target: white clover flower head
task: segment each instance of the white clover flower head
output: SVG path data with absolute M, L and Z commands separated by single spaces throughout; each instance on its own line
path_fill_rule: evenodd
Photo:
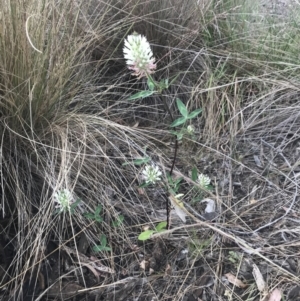
M 159 170 L 158 166 L 152 165 L 146 165 L 142 173 L 146 183 L 149 184 L 153 184 L 156 182 L 161 180 L 160 176 L 162 175 L 161 171 Z
M 67 189 L 57 191 L 54 195 L 54 201 L 57 205 L 56 204 L 55 208 L 60 209 L 60 212 L 65 211 L 69 211 L 71 208 L 71 204 L 74 203 L 74 200 L 71 192 Z
M 151 50 L 150 45 L 145 36 L 143 36 L 135 32 L 131 35 L 128 35 L 127 39 L 125 39 L 124 49 L 123 47 L 124 58 L 127 60 L 126 63 L 129 69 L 134 71 L 133 75 L 138 76 L 139 78 L 143 77 L 147 77 L 147 75 L 154 73 L 156 68 L 155 59 Z
M 187 129 L 188 134 L 192 135 L 192 133 L 193 135 L 195 131 L 195 127 L 193 125 L 189 125 L 188 124 Z
M 210 180 L 209 176 L 203 174 L 199 174 L 198 179 L 198 181 L 199 185 L 205 188 L 208 187 L 211 181 L 211 178 Z

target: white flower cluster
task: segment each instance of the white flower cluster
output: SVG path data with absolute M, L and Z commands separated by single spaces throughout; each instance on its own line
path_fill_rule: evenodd
M 133 75 L 140 77 L 138 78 L 145 77 L 154 72 L 156 68 L 155 60 L 149 43 L 145 37 L 135 32 L 131 35 L 129 35 L 125 41 L 125 44 L 123 50 L 124 54 L 124 58 L 127 60 L 127 64 L 129 69 L 134 71 Z
M 159 166 L 151 165 L 146 165 L 142 173 L 146 183 L 149 184 L 153 184 L 156 182 L 161 180 L 161 178 L 160 178 L 162 174 L 158 167 Z
M 192 135 L 192 133 L 193 135 L 195 131 L 195 127 L 193 125 L 189 125 L 188 124 L 187 129 L 188 134 Z
M 203 188 L 207 188 L 210 184 L 211 180 L 209 177 L 209 176 L 203 174 L 199 174 L 198 177 L 198 181 L 199 185 L 203 187 Z
M 54 195 L 54 201 L 57 205 L 54 207 L 60 210 L 60 212 L 67 211 L 69 211 L 71 208 L 71 204 L 74 203 L 74 200 L 71 192 L 67 189 L 57 191 Z

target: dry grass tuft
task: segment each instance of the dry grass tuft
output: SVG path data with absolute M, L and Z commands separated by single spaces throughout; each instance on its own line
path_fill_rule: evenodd
M 299 237 L 298 175 L 299 171 L 299 43 L 296 13 L 284 18 L 259 13 L 259 6 L 247 1 L 184 1 L 174 0 L 126 1 L 110 0 L 70 1 L 5 0 L 0 3 L 0 197 L 0 293 L 3 300 L 47 300 L 53 298 L 66 299 L 77 293 L 79 299 L 116 300 L 208 300 L 262 300 L 264 292 L 259 292 L 252 274 L 253 265 L 257 265 L 270 289 L 278 287 L 286 297 L 292 286 L 299 282 L 299 263 L 296 257 Z M 164 106 L 164 99 L 174 115 L 178 115 L 175 100 L 178 96 L 190 110 L 201 107 L 204 113 L 191 122 L 196 128 L 196 140 L 184 138 L 179 147 L 174 177 L 184 177 L 179 193 L 185 193 L 184 199 L 189 215 L 186 225 L 171 211 L 172 228 L 142 244 L 136 238 L 145 225 L 151 228 L 166 218 L 165 204 L 170 195 L 164 184 L 144 189 L 140 188 L 142 167 L 133 165 L 133 160 L 149 156 L 166 175 L 172 163 L 173 138 L 169 132 L 170 117 Z M 127 70 L 122 52 L 124 38 L 134 31 L 146 35 L 159 65 L 154 80 L 177 79 L 164 92 L 133 103 L 127 101 L 128 96 L 146 88 L 146 80 L 138 80 Z M 64 189 L 70 190 L 74 200 L 81 201 L 70 211 L 56 213 L 55 193 Z M 189 176 L 193 166 L 212 179 L 213 192 L 199 190 Z M 205 213 L 205 204 L 199 201 L 205 197 L 211 197 L 216 203 L 216 212 L 209 219 Z M 98 211 L 98 220 L 90 217 Z M 92 250 L 96 246 L 103 249 L 99 252 Z M 241 281 L 232 282 L 232 275 Z

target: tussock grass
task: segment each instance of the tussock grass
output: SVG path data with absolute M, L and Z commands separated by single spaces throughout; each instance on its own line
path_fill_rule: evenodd
M 251 261 L 259 260 L 271 266 L 270 285 L 275 287 L 280 282 L 277 273 L 285 277 L 287 287 L 298 279 L 288 269 L 284 270 L 280 261 L 293 254 L 298 234 L 293 224 L 287 224 L 285 234 L 277 232 L 272 221 L 277 219 L 283 207 L 289 213 L 299 211 L 295 199 L 298 187 L 297 181 L 299 122 L 299 54 L 298 16 L 295 11 L 284 18 L 261 12 L 259 2 L 231 0 L 225 1 L 180 1 L 176 0 L 124 1 L 111 0 L 71 1 L 19 1 L 5 0 L 0 3 L 0 139 L 1 250 L 3 274 L 0 279 L 1 294 L 5 300 L 35 300 L 42 289 L 62 280 L 70 272 L 60 270 L 55 274 L 49 258 L 58 250 L 65 256 L 63 247 L 68 246 L 77 252 L 77 256 L 69 256 L 73 261 L 72 281 L 88 288 L 96 285 L 83 269 L 79 253 L 94 255 L 92 248 L 99 243 L 100 234 L 105 234 L 111 250 L 97 254 L 103 264 L 117 272 L 107 276 L 100 284 L 110 285 L 127 277 L 133 277 L 137 287 L 142 286 L 141 292 L 150 298 L 179 300 L 191 293 L 189 287 L 205 285 L 194 281 L 201 272 L 216 281 L 215 289 L 206 288 L 211 300 L 230 288 L 234 300 L 248 300 L 247 292 L 239 293 L 221 279 L 230 266 L 228 250 L 240 251 L 240 239 L 246 240 L 241 244 L 256 247 L 262 244 L 268 254 L 243 254 Z M 143 227 L 166 219 L 165 200 L 169 197 L 163 187 L 140 190 L 141 168 L 130 163 L 135 159 L 148 156 L 166 173 L 172 162 L 173 150 L 169 130 L 170 118 L 163 105 L 163 97 L 174 115 L 178 114 L 174 103 L 177 96 L 191 109 L 203 107 L 203 114 L 195 121 L 197 141 L 185 139 L 179 149 L 175 175 L 183 175 L 187 181 L 182 188 L 188 197 L 186 201 L 195 212 L 203 212 L 201 203 L 193 203 L 194 189 L 187 175 L 193 166 L 214 178 L 215 191 L 209 195 L 216 200 L 218 213 L 213 227 L 185 228 L 172 212 L 173 231 L 168 237 L 138 244 L 137 237 Z M 129 104 L 126 97 L 146 88 L 146 80 L 135 79 L 126 68 L 122 52 L 124 38 L 134 31 L 144 34 L 150 42 L 158 65 L 155 80 L 178 77 L 163 95 L 157 95 Z M 82 200 L 72 213 L 55 214 L 54 194 L 61 189 L 70 189 L 75 199 Z M 153 256 L 157 262 L 153 266 L 154 272 L 164 272 L 165 278 L 153 276 L 151 284 L 139 266 L 141 253 L 145 257 Z M 84 214 L 95 211 L 98 205 L 102 206 L 102 223 L 87 219 Z M 160 256 L 169 262 L 174 274 L 172 280 L 160 267 L 167 263 L 158 264 Z M 107 289 L 101 296 L 107 300 L 129 292 L 111 292 Z M 185 248 L 192 249 L 193 256 L 178 260 L 179 254 Z M 49 281 L 41 290 L 40 273 L 48 273 Z M 126 218 L 117 228 L 112 224 L 121 214 Z M 81 239 L 86 239 L 87 247 L 83 252 Z M 260 228 L 259 237 L 252 235 L 256 228 Z M 43 298 L 51 295 L 48 287 Z M 266 221 L 262 210 L 271 217 Z M 241 266 L 232 266 L 238 272 Z M 252 211 L 257 205 L 259 213 Z M 286 235 L 292 238 L 287 244 Z
M 107 95 L 93 92 L 98 88 L 91 84 L 95 77 L 89 68 L 90 60 L 85 52 L 88 45 L 83 41 L 84 33 L 75 13 L 80 13 L 80 3 L 74 13 L 71 2 L 60 4 L 46 1 L 36 6 L 34 0 L 27 4 L 8 1 L 2 4 L 1 61 L 1 167 L 2 233 L 5 244 L 9 244 L 13 250 L 13 257 L 5 257 L 5 268 L 10 271 L 10 276 L 2 279 L 2 288 L 8 281 L 7 294 L 17 300 L 27 293 L 22 285 L 39 272 L 38 266 L 47 253 L 49 240 L 54 241 L 59 246 L 67 242 L 76 247 L 76 235 L 82 231 L 88 236 L 91 245 L 96 244 L 100 234 L 97 226 L 83 217 L 83 213 L 94 210 L 99 203 L 103 206 L 108 219 L 101 228 L 104 233 L 111 231 L 111 223 L 118 215 L 111 202 L 113 197 L 123 198 L 137 171 L 127 166 L 126 177 L 121 164 L 132 158 L 143 154 L 145 144 L 149 149 L 155 140 L 147 131 L 141 131 L 117 122 L 121 117 L 110 115 L 109 107 L 98 105 Z M 54 215 L 53 193 L 66 188 L 82 201 L 74 215 Z M 31 285 L 38 286 L 35 279 Z M 127 193 L 127 198 L 134 198 Z M 116 238 L 121 234 L 115 232 Z M 91 107 L 92 100 L 96 105 Z

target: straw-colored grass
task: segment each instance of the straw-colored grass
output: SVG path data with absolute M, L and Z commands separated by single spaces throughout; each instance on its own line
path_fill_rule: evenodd
M 299 212 L 297 201 L 299 155 L 299 37 L 297 25 L 300 6 L 283 17 L 261 13 L 259 2 L 232 0 L 223 1 L 135 0 L 122 1 L 114 0 L 65 1 L 43 0 L 3 0 L 0 4 L 0 201 L 0 293 L 4 300 L 38 300 L 51 298 L 51 287 L 56 284 L 76 283 L 80 292 L 86 291 L 91 299 L 97 293 L 102 300 L 183 300 L 192 294 L 201 300 L 205 289 L 208 300 L 226 300 L 225 293 L 234 300 L 259 300 L 259 294 L 252 278 L 243 270 L 255 263 L 261 268 L 268 266 L 272 270 L 265 275 L 270 291 L 277 286 L 286 294 L 293 283 L 299 281 L 297 273 L 284 265 L 296 250 L 299 231 L 293 222 Z M 166 176 L 172 164 L 174 152 L 174 138 L 169 131 L 171 119 L 163 103 L 166 102 L 175 118 L 178 114 L 175 102 L 179 97 L 190 110 L 202 107 L 203 114 L 190 122 L 196 127 L 196 140 L 185 137 L 179 146 L 174 175 L 184 177 L 179 193 L 185 193 L 185 202 L 195 225 L 183 225 L 172 211 L 169 235 L 140 243 L 136 240 L 144 225 L 152 227 L 166 218 L 165 203 L 169 195 L 164 185 L 140 189 L 142 167 L 132 164 L 134 159 L 150 156 Z M 128 96 L 146 88 L 146 79 L 136 79 L 126 67 L 122 51 L 124 38 L 134 31 L 144 34 L 150 42 L 158 67 L 154 80 L 177 78 L 173 84 L 162 93 L 134 102 L 127 101 Z M 200 194 L 215 199 L 217 211 L 214 223 L 201 219 L 205 205 L 194 200 L 200 195 L 189 175 L 193 167 L 210 176 L 214 190 Z M 72 212 L 55 213 L 54 194 L 67 188 L 79 203 Z M 85 255 L 92 261 L 97 257 L 105 267 L 115 270 L 114 274 L 95 272 L 80 256 Z M 247 291 L 236 288 L 224 279 L 224 274 L 231 272 L 251 285 Z M 109 250 L 98 253 L 91 251 L 104 233 Z M 100 204 L 102 223 L 87 218 L 85 213 L 93 213 Z M 229 251 L 235 251 L 240 256 L 234 266 L 230 260 Z M 213 286 L 202 279 L 202 274 L 213 280 Z M 122 215 L 125 219 L 116 228 L 115 221 Z M 60 260 L 73 264 L 68 270 Z M 126 279 L 134 286 L 130 289 L 124 284 Z M 64 247 L 70 248 L 74 253 L 69 255 Z M 149 263 L 144 272 L 142 261 Z M 119 283 L 120 291 L 111 291 Z M 149 265 L 154 274 L 149 276 Z M 281 232 L 279 222 L 285 225 Z M 202 286 L 202 293 L 195 288 Z M 87 242 L 84 250 L 82 240 Z

